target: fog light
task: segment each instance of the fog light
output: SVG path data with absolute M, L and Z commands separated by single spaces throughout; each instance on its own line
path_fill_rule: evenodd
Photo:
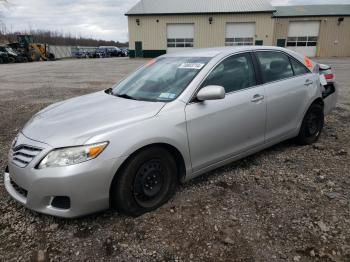
M 52 206 L 56 208 L 63 209 L 69 209 L 71 205 L 70 200 L 70 198 L 66 196 L 56 196 L 52 198 L 51 206 Z

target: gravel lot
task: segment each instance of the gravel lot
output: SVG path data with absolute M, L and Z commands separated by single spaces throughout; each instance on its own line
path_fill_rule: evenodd
M 172 201 L 156 211 L 136 218 L 124 217 L 111 210 L 84 218 L 69 220 L 50 217 L 29 211 L 11 199 L 5 191 L 2 178 L 0 182 L 0 261 L 74 261 L 78 260 L 91 261 L 101 260 L 106 261 L 350 261 L 350 62 L 350 58 L 321 60 L 321 62 L 332 65 L 336 74 L 340 90 L 339 106 L 326 119 L 325 129 L 319 142 L 311 146 L 300 147 L 288 141 L 247 158 L 209 173 L 180 187 Z M 71 60 L 41 63 L 0 65 L 0 147 L 3 151 L 0 157 L 0 169 L 4 169 L 11 140 L 30 117 L 45 106 L 57 101 L 107 88 L 147 60 L 117 59 L 98 60 Z

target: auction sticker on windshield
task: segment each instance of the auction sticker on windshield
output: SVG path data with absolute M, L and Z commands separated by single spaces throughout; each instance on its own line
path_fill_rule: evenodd
M 181 64 L 178 68 L 183 69 L 193 69 L 198 70 L 202 69 L 205 64 L 201 63 L 185 63 Z
M 161 93 L 159 96 L 159 98 L 174 99 L 176 96 L 176 94 L 170 93 Z

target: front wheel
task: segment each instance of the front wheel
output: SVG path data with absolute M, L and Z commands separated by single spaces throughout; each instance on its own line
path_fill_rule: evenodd
M 131 157 L 121 171 L 117 173 L 111 188 L 111 196 L 112 204 L 118 211 L 127 215 L 138 216 L 155 209 L 159 207 L 170 199 L 175 192 L 178 180 L 177 179 L 177 168 L 176 163 L 172 155 L 166 150 L 160 147 L 152 147 L 144 150 Z
M 324 115 L 323 106 L 319 104 L 312 104 L 305 115 L 300 129 L 299 134 L 296 139 L 299 144 L 304 145 L 309 145 L 317 141 L 319 138 L 321 134 L 324 124 Z

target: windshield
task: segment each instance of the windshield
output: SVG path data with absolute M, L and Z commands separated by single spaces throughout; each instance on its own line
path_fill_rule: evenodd
M 211 58 L 195 57 L 165 57 L 152 60 L 140 69 L 127 78 L 112 89 L 112 94 L 125 98 L 146 101 L 154 101 L 167 102 L 172 101 L 178 97 L 208 62 Z

